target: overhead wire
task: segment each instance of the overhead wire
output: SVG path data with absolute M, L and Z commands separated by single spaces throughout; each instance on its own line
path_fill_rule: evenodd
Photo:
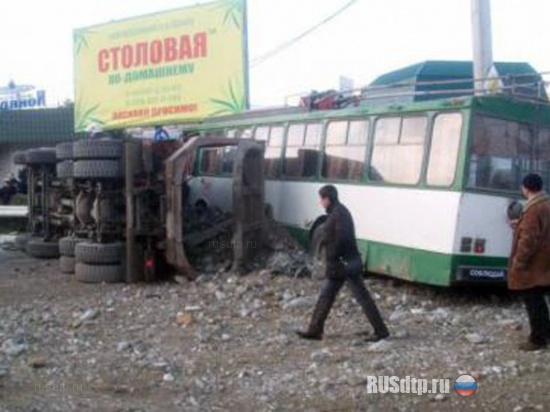
M 291 47 L 334 19 L 343 13 L 361 0 L 351 0 L 318 23 L 304 31 L 297 36 L 281 44 L 270 51 L 262 55 L 252 59 L 250 63 L 251 67 L 256 67 L 261 64 Z

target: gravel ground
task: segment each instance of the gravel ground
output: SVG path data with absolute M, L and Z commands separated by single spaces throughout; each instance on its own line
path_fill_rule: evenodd
M 365 343 L 360 334 L 370 329 L 347 291 L 341 295 L 327 325 L 326 338 L 323 342 L 300 341 L 292 331 L 307 324 L 320 281 L 272 275 L 268 269 L 242 278 L 226 274 L 199 278 L 197 282 L 166 283 L 147 285 L 84 285 L 59 272 L 55 261 L 35 261 L 18 252 L 0 252 L 0 411 L 297 411 L 335 411 L 486 410 L 511 411 L 548 410 L 550 406 L 549 352 L 523 353 L 515 349 L 527 334 L 526 317 L 520 303 L 505 294 L 475 293 L 465 290 L 451 292 L 373 277 L 367 281 L 392 331 L 392 338 L 376 344 Z M 450 395 L 368 394 L 366 388 L 369 375 L 450 379 Z M 453 390 L 454 379 L 465 372 L 478 378 L 478 392 L 470 398 L 460 398 Z

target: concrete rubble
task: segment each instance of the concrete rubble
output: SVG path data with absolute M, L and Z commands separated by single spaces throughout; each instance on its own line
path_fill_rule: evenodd
M 245 277 L 225 271 L 202 274 L 197 280 L 141 285 L 84 285 L 59 272 L 55 264 L 29 259 L 18 251 L 5 254 L 0 282 L 0 411 L 43 411 L 95 410 L 116 411 L 299 410 L 311 411 L 328 410 L 400 411 L 419 410 L 509 410 L 510 405 L 521 411 L 540 410 L 550 403 L 547 380 L 550 369 L 550 352 L 522 353 L 515 346 L 527 337 L 526 318 L 522 304 L 505 293 L 474 293 L 463 290 L 450 291 L 414 285 L 376 277 L 368 279 L 368 284 L 390 326 L 392 339 L 368 344 L 363 339 L 371 329 L 347 290 L 339 298 L 327 324 L 325 341 L 303 342 L 294 335 L 294 329 L 306 326 L 321 283 L 310 276 L 294 278 L 295 266 L 304 265 L 301 248 L 296 248 L 282 272 L 261 265 Z M 459 375 L 468 373 L 479 379 L 479 391 L 466 401 L 455 395 L 368 395 L 366 388 L 369 375 L 425 378 L 430 379 L 450 378 L 452 384 Z M 286 251 L 277 245 L 275 253 Z

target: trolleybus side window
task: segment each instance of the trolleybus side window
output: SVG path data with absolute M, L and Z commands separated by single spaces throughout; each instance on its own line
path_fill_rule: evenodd
M 233 138 L 235 138 L 248 139 L 252 137 L 252 129 L 228 129 L 226 133 L 226 137 Z
M 267 142 L 269 135 L 270 128 L 265 126 L 260 126 L 262 127 L 259 127 L 255 130 L 254 139 L 259 141 L 263 141 Z
M 318 123 L 309 123 L 305 124 L 293 124 L 289 125 L 284 163 L 283 167 L 285 177 L 299 177 L 310 178 L 316 176 L 319 163 L 320 147 L 322 132 L 322 124 Z
M 427 128 L 427 118 L 423 116 L 399 118 L 401 117 L 382 118 L 377 120 L 375 130 L 374 145 L 369 174 L 371 180 L 388 183 L 413 185 L 419 182 L 422 168 Z
M 239 133 L 239 130 L 235 129 L 228 129 L 226 132 L 226 137 L 231 138 L 237 138 Z
M 368 121 L 360 120 L 352 121 L 333 121 L 328 124 L 323 171 L 323 177 L 330 179 L 359 181 L 361 179 L 365 164 L 365 158 L 367 145 L 369 124 Z
M 284 126 L 260 126 L 255 131 L 254 136 L 256 140 L 266 142 L 265 157 L 265 169 L 266 177 L 271 178 L 277 177 L 280 168 L 284 135 Z
M 463 119 L 461 113 L 447 113 L 437 115 L 434 122 L 429 159 L 429 164 L 427 174 L 427 184 L 435 186 L 448 187 L 452 185 L 455 179 L 462 132 Z
M 282 153 L 284 140 L 284 136 L 285 128 L 282 126 L 275 126 L 270 128 L 270 133 L 269 140 L 267 145 L 265 154 L 266 174 L 267 178 L 273 178 L 278 176 L 280 170 Z
M 518 190 L 522 176 L 530 170 L 531 164 L 532 142 L 533 142 L 532 133 L 528 125 L 512 121 L 478 115 L 475 119 L 473 129 L 473 139 L 470 157 L 470 170 L 468 184 L 469 188 L 475 188 L 514 191 Z

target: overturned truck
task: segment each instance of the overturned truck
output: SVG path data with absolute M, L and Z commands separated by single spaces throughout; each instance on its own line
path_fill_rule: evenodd
M 17 164 L 27 168 L 29 193 L 28 197 L 29 215 L 27 253 L 37 258 L 59 258 L 61 271 L 75 274 L 77 279 L 84 282 L 155 281 L 176 272 L 193 280 L 197 275 L 187 253 L 187 248 L 203 244 L 223 231 L 231 231 L 231 242 L 238 244 L 261 243 L 264 229 L 264 148 L 262 144 L 251 140 L 214 137 L 195 137 L 184 143 L 179 141 L 156 142 L 131 138 L 112 138 L 86 139 L 60 144 L 54 149 L 48 148 L 34 149 L 16 155 Z M 232 150 L 233 156 L 232 197 L 223 211 L 205 199 L 201 191 L 202 185 L 192 184 L 196 178 L 201 151 L 214 148 Z M 242 271 L 258 248 L 231 247 L 233 271 Z

